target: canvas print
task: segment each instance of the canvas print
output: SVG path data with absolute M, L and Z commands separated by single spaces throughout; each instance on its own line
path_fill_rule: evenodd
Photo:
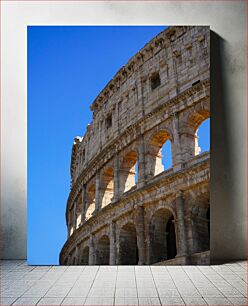
M 30 158 L 30 179 L 29 223 L 29 262 L 38 264 L 53 263 L 47 256 L 47 252 L 57 256 L 57 264 L 64 265 L 166 265 L 209 264 L 210 256 L 210 30 L 208 26 L 120 27 L 63 27 L 56 32 L 56 39 L 61 37 L 60 52 L 63 47 L 64 31 L 76 31 L 75 39 L 83 43 L 82 48 L 88 55 L 80 69 L 83 76 L 79 83 L 76 75 L 67 75 L 69 88 L 72 83 L 77 94 L 54 82 L 55 78 L 67 73 L 61 68 L 69 63 L 60 61 L 60 67 L 49 82 L 54 101 L 41 121 L 40 117 L 42 105 L 33 104 L 35 94 L 32 76 L 35 72 L 35 57 L 40 50 L 34 50 L 37 28 L 30 29 L 29 87 L 30 91 L 30 130 L 33 124 L 40 131 L 41 139 L 52 132 L 49 143 L 45 142 L 40 151 L 35 128 L 31 131 Z M 38 170 L 45 173 L 50 181 L 47 188 L 42 190 L 42 200 L 35 194 Z M 46 247 L 34 254 L 34 243 L 37 234 L 43 237 L 38 241 L 50 239 L 52 251 Z M 66 95 L 67 102 L 57 101 L 55 86 Z M 52 156 L 41 162 L 45 157 L 41 152 L 46 150 L 45 146 L 49 146 Z M 36 207 L 42 207 L 43 219 L 50 218 L 52 223 L 42 221 Z M 46 126 L 46 117 L 53 122 L 51 126 L 62 126 L 58 130 Z M 62 156 L 66 156 L 60 171 L 54 170 L 58 165 Z M 43 50 L 54 44 L 53 35 L 49 34 L 49 42 Z M 86 102 L 81 101 L 83 91 L 87 93 Z M 91 43 L 96 49 L 93 57 L 90 49 Z M 56 141 L 64 148 L 59 153 Z M 71 63 L 73 56 L 68 56 L 67 60 Z M 70 99 L 70 107 L 64 107 Z M 40 153 L 33 157 L 32 151 Z M 81 56 L 74 50 L 76 58 Z M 57 61 L 57 53 L 52 60 Z M 50 27 L 52 33 L 56 27 Z M 56 192 L 60 195 L 55 199 Z

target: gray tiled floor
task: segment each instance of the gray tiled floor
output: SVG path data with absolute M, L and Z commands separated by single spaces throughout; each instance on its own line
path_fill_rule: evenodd
M 247 305 L 247 262 L 237 262 L 223 265 L 207 266 L 100 266 L 29 266 L 23 261 L 1 261 L 1 298 L 0 305 L 107 305 L 185 305 Z

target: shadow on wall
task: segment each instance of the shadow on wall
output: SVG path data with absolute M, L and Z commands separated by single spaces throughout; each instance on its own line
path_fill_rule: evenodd
M 211 263 L 224 262 L 231 258 L 232 260 L 245 258 L 246 254 L 245 243 L 237 223 L 241 222 L 245 226 L 244 221 L 239 218 L 244 214 L 239 210 L 242 210 L 242 203 L 235 203 L 237 199 L 237 195 L 234 191 L 238 189 L 235 185 L 235 166 L 233 160 L 232 154 L 234 143 L 232 137 L 232 132 L 234 123 L 231 119 L 232 116 L 229 105 L 238 101 L 228 101 L 229 98 L 227 94 L 229 89 L 227 81 L 228 77 L 227 73 L 231 71 L 229 60 L 232 60 L 228 56 L 225 40 L 220 37 L 215 32 L 211 31 L 210 35 L 211 61 L 210 73 L 211 83 L 211 127 L 210 131 L 211 143 L 210 149 L 211 153 L 211 162 L 210 166 L 211 170 L 210 195 L 211 214 L 210 218 L 211 222 L 210 245 Z M 235 216 L 239 219 L 235 221 Z

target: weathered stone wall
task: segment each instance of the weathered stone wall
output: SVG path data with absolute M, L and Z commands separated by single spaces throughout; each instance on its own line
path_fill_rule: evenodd
M 76 138 L 73 146 L 71 165 L 72 186 L 67 205 L 66 218 L 68 229 L 68 239 L 60 254 L 60 263 L 66 264 L 149 264 L 166 260 L 171 261 L 173 257 L 184 258 L 189 264 L 194 253 L 202 252 L 209 249 L 209 152 L 201 153 L 198 145 L 197 130 L 201 123 L 210 116 L 209 43 L 209 27 L 171 27 L 158 35 L 133 57 L 114 77 L 98 96 L 91 107 L 93 111 L 93 121 L 83 138 Z M 172 167 L 165 171 L 161 162 L 162 145 L 167 141 L 171 141 Z

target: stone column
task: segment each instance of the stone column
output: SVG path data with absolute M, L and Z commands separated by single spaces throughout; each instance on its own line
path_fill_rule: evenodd
M 145 115 L 145 106 L 146 100 L 145 95 L 144 91 L 145 93 L 145 89 L 146 75 L 145 77 L 141 77 L 140 80 L 140 92 L 141 96 L 142 110 L 142 117 L 146 116 Z
M 76 221 L 77 217 L 77 212 L 76 214 L 77 210 L 77 201 L 74 202 L 73 213 L 73 232 L 77 231 L 76 230 L 76 226 L 77 220 Z
M 120 261 L 120 231 L 116 223 L 115 224 L 115 234 L 116 240 L 115 244 L 116 248 L 115 247 L 116 253 L 116 265 L 119 265 Z
M 186 232 L 185 228 L 184 211 L 184 206 L 183 193 L 184 192 L 180 191 L 176 193 L 176 204 L 177 218 L 176 223 L 177 221 L 177 225 L 178 235 L 177 233 L 178 241 L 178 249 L 177 256 L 182 256 L 187 255 L 188 252 L 187 247 Z
M 175 171 L 180 170 L 182 167 L 182 157 L 180 140 L 179 133 L 179 127 L 178 114 L 174 114 L 173 119 L 173 138 L 174 140 L 172 146 L 173 155 L 172 157 L 173 167 Z
M 94 236 L 92 235 L 90 236 L 89 249 L 89 265 L 94 265 L 95 263 L 95 249 L 94 240 Z
M 100 210 L 100 172 L 98 171 L 97 170 L 95 184 L 96 188 L 95 193 L 95 210 L 96 212 Z
M 83 224 L 85 220 L 86 208 L 87 203 L 86 194 L 86 184 L 83 184 L 82 191 L 82 203 L 81 218 L 81 224 Z
M 71 257 L 72 256 L 68 255 L 67 260 L 67 265 L 70 265 L 71 263 Z
M 139 149 L 138 166 L 138 188 L 144 186 L 146 182 L 146 173 L 145 168 L 146 170 L 145 155 L 145 150 L 144 135 L 142 135 L 140 136 L 139 145 Z
M 144 230 L 145 232 L 144 223 L 144 211 L 143 207 L 139 206 L 136 209 L 136 217 L 135 219 L 136 223 L 137 241 L 138 248 L 139 254 L 139 260 L 138 264 L 140 265 L 144 265 L 146 263 L 145 248 L 145 239 Z
M 76 244 L 75 255 L 75 264 L 78 265 L 79 263 L 79 248 Z
M 68 221 L 67 225 L 68 231 L 68 238 L 70 235 L 71 221 L 71 213 L 69 209 L 68 214 Z
M 114 201 L 118 200 L 119 196 L 119 179 L 120 171 L 119 158 L 119 154 L 117 153 L 114 159 Z
M 115 227 L 115 223 L 113 222 L 111 222 L 109 226 L 109 230 L 110 234 L 109 233 L 110 245 L 110 254 L 109 265 L 116 265 L 116 238 Z

